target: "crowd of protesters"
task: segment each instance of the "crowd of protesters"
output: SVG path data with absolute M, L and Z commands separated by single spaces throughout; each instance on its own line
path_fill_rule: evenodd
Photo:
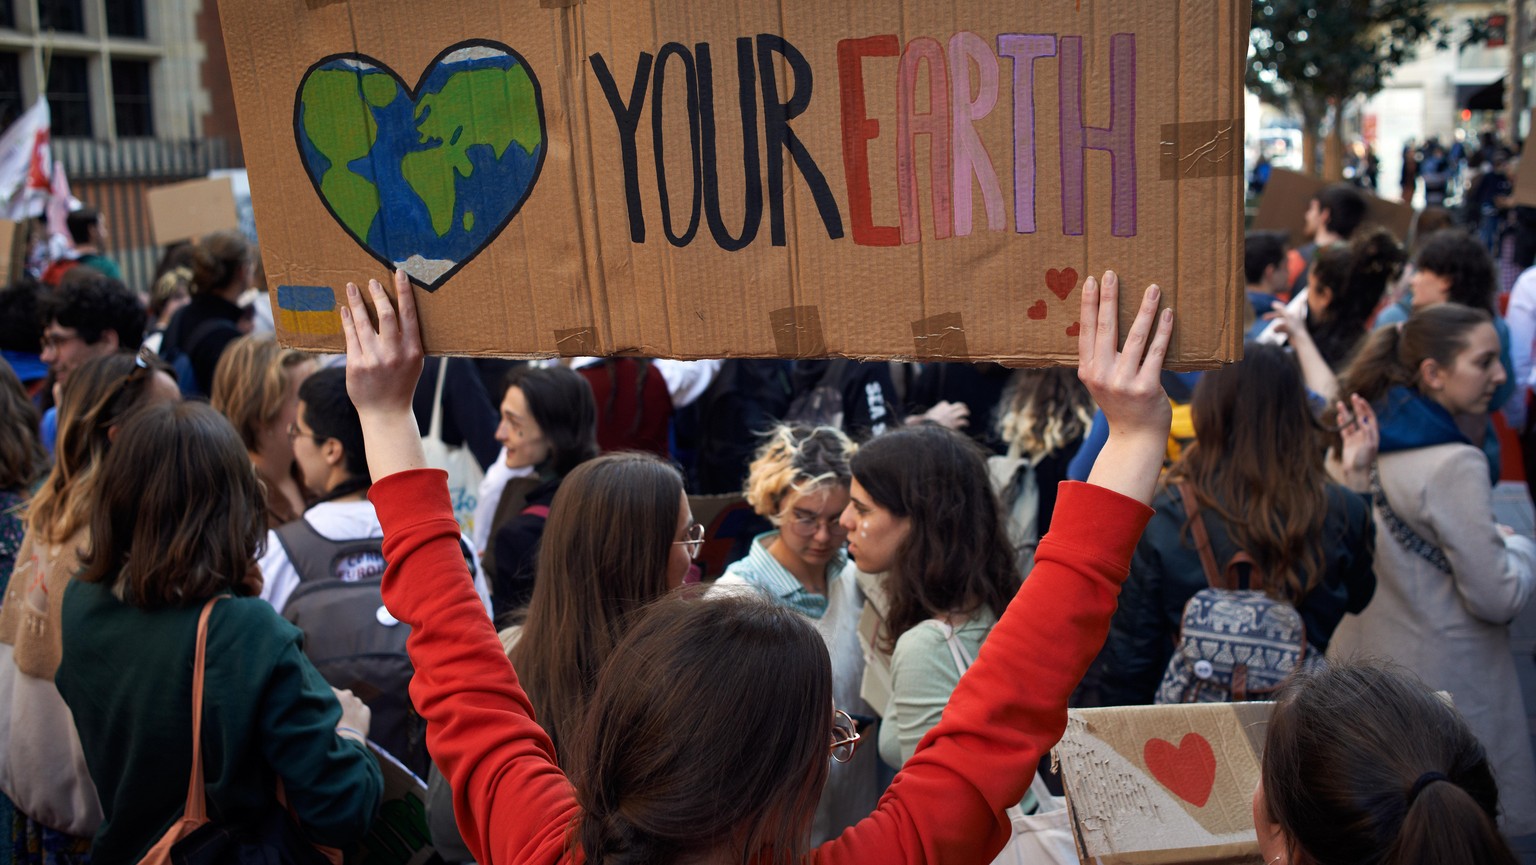
M 1078 370 L 834 360 L 578 358 L 540 362 L 423 358 L 410 282 L 348 284 L 340 314 L 347 356 L 319 356 L 279 346 L 253 282 L 255 247 L 233 232 L 169 249 L 152 285 L 130 289 L 86 229 L 79 259 L 0 290 L 0 694 L 0 865 L 167 862 L 191 777 L 203 777 L 209 815 L 224 826 L 288 825 L 303 846 L 355 849 L 385 797 L 377 747 L 425 780 L 431 845 L 457 862 L 990 862 L 1014 835 L 1009 813 L 1043 811 L 1054 780 L 1046 755 L 1065 727 L 1067 708 L 1215 699 L 1275 699 L 1252 818 L 1265 863 L 1516 862 L 1508 839 L 1536 833 L 1536 770 L 1508 629 L 1536 589 L 1536 542 L 1495 523 L 1491 496 L 1505 460 L 1500 433 L 1536 457 L 1529 411 L 1536 269 L 1502 292 L 1485 239 L 1423 215 L 1408 239 L 1369 225 L 1362 195 L 1338 184 L 1308 202 L 1305 243 L 1251 232 L 1243 249 L 1252 339 L 1241 362 L 1199 375 L 1162 369 L 1175 317 L 1154 285 L 1123 335 L 1115 312 L 1138 293 L 1109 273 L 1082 284 Z M 1210 591 L 1234 593 L 1288 624 L 1297 658 L 1271 683 L 1257 664 L 1228 680 L 1182 672 L 1184 631 Z

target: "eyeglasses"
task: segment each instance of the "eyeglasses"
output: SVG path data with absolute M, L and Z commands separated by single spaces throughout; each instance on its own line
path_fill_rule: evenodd
M 44 333 L 40 338 L 40 345 L 45 350 L 56 350 L 63 345 L 76 341 L 84 341 L 78 333 L 66 333 L 54 331 Z
M 834 537 L 846 537 L 849 531 L 840 524 L 840 515 L 828 517 L 808 517 L 796 516 L 787 521 L 788 526 L 799 536 L 805 538 L 814 537 L 821 529 L 824 524 L 828 534 Z
M 287 435 L 291 441 L 303 436 L 313 439 L 317 442 L 321 440 L 321 437 L 312 432 L 307 432 L 301 429 L 296 422 L 290 422 L 287 428 Z
M 851 716 L 841 709 L 835 709 L 830 754 L 833 760 L 840 763 L 847 763 L 852 759 L 857 745 L 861 738 L 857 725 Z
M 694 522 L 686 529 L 685 540 L 672 542 L 676 546 L 684 546 L 691 560 L 696 559 L 700 553 L 705 534 L 705 527 L 700 523 Z

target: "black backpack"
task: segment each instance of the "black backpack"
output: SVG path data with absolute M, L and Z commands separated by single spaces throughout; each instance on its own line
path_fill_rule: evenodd
M 303 517 L 283 526 L 275 532 L 301 581 L 283 608 L 283 616 L 303 631 L 305 653 L 328 683 L 337 688 L 351 690 L 372 711 L 369 738 L 424 778 L 430 765 L 425 739 L 425 724 L 409 702 L 408 687 L 414 671 L 405 648 L 410 629 L 390 615 L 382 603 L 381 585 L 385 567 L 381 537 L 334 541 L 321 535 Z

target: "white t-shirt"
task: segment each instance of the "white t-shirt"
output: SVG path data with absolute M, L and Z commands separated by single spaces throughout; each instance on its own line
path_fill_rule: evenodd
M 325 502 L 308 509 L 303 518 L 323 537 L 335 540 L 384 537 L 373 503 L 366 500 L 354 501 Z M 272 604 L 276 611 L 281 613 L 294 590 L 300 585 L 300 579 L 275 531 L 269 530 L 266 549 L 258 563 L 263 577 L 262 598 Z M 476 555 L 474 559 L 474 586 L 489 614 L 491 608 L 488 586 Z

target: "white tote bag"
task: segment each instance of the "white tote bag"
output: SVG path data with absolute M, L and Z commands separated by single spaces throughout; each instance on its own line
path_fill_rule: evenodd
M 439 360 L 437 377 L 428 434 L 422 441 L 427 467 L 445 470 L 448 474 L 448 485 L 455 517 L 464 533 L 473 537 L 476 508 L 480 484 L 485 474 L 467 444 L 451 448 L 442 439 L 443 392 L 450 358 L 444 357 Z
M 1080 865 L 1064 799 L 1054 796 L 1037 771 L 1030 788 L 1035 795 L 1037 806 L 1034 814 L 1025 814 L 1019 805 L 1010 806 L 1006 812 L 1012 824 L 1014 835 L 993 861 L 993 865 Z M 938 619 L 932 619 L 946 634 L 946 642 L 956 666 L 962 677 L 971 664 L 972 659 L 950 625 Z

